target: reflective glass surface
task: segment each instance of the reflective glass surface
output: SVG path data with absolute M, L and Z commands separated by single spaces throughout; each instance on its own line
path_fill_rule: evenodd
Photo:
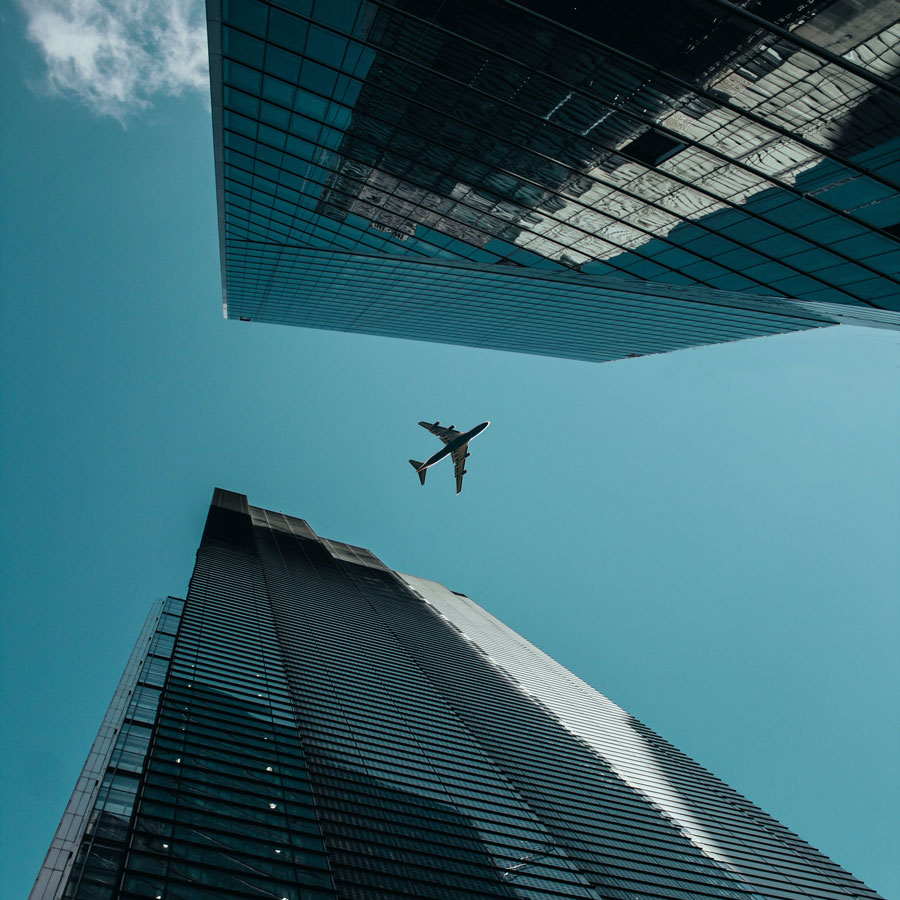
M 695 0 L 675 6 L 651 0 L 622 5 L 585 4 L 569 9 L 545 3 L 324 0 L 272 4 L 257 0 L 229 0 L 208 5 L 218 194 L 226 310 L 230 317 L 603 360 L 835 322 L 834 317 L 801 316 L 787 299 L 854 306 L 863 323 L 866 309 L 900 309 L 900 93 L 891 79 L 900 64 L 896 10 L 883 1 L 864 11 L 848 4 L 762 0 L 750 10 L 721 0 Z M 731 304 L 711 323 L 709 289 L 746 294 L 738 314 Z M 618 303 L 629 282 L 643 287 L 640 315 Z M 752 298 L 768 297 L 766 312 L 757 314 Z
M 61 885 L 61 896 L 69 900 L 111 900 L 119 894 L 117 890 L 129 842 L 129 824 L 132 819 L 151 740 L 162 688 L 169 670 L 174 643 L 184 606 L 184 600 L 170 597 L 164 603 L 146 654 L 142 659 L 131 699 L 117 732 L 112 751 L 89 815 L 86 827 L 66 882 Z
M 466 598 L 431 582 L 396 574 L 366 549 L 319 538 L 305 521 L 251 506 L 243 495 L 216 490 L 185 603 L 176 601 L 161 615 L 64 897 L 79 900 L 237 898 L 384 900 L 391 898 L 592 898 L 596 900 L 763 900 L 876 898 L 872 891 Z
M 320 538 L 300 519 L 249 506 L 245 496 L 216 490 L 184 607 L 164 613 L 96 800 L 94 815 L 63 896 L 72 900 L 239 898 L 383 900 L 496 898 L 626 900 L 765 900 L 874 898 L 878 895 L 463 596 L 431 582 L 394 573 L 368 550 Z M 158 659 L 167 667 L 160 686 Z

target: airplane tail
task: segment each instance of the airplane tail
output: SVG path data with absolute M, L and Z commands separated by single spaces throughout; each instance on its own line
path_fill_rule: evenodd
M 424 485 L 426 477 L 427 471 L 426 469 L 422 469 L 423 463 L 412 459 L 410 459 L 409 462 L 416 470 L 421 484 Z

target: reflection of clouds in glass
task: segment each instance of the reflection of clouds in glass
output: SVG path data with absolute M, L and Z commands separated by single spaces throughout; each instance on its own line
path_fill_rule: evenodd
M 138 110 L 150 106 L 154 95 L 179 95 L 188 91 L 207 91 L 208 79 L 205 19 L 203 5 L 195 0 L 20 0 L 27 19 L 27 36 L 40 48 L 47 66 L 47 83 L 52 92 L 73 96 L 97 113 L 121 119 Z

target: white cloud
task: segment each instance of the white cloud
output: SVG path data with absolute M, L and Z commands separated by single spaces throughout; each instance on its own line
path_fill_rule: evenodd
M 208 71 L 205 14 L 202 0 L 19 0 L 27 16 L 27 35 L 42 51 L 47 67 L 47 84 L 53 92 L 74 96 L 98 113 L 123 120 L 131 113 L 151 105 L 154 96 L 208 91 Z

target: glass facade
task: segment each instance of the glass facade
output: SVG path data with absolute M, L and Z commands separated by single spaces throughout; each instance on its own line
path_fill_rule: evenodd
M 388 900 L 403 898 L 603 898 L 607 900 L 765 900 L 875 898 L 876 894 L 468 599 L 433 582 L 392 571 L 367 550 L 318 537 L 305 521 L 248 505 L 247 497 L 216 489 L 186 600 L 170 599 L 151 616 L 98 741 L 106 748 L 92 771 L 99 775 L 63 873 L 54 843 L 31 900 L 208 900 L 226 898 Z
M 599 361 L 843 322 L 900 326 L 900 93 L 893 79 L 900 65 L 900 29 L 892 0 L 859 5 L 823 0 L 765 0 L 739 5 L 723 0 L 561 6 L 545 2 L 385 0 L 208 0 L 214 138 L 225 309 L 231 318 L 373 333 Z

